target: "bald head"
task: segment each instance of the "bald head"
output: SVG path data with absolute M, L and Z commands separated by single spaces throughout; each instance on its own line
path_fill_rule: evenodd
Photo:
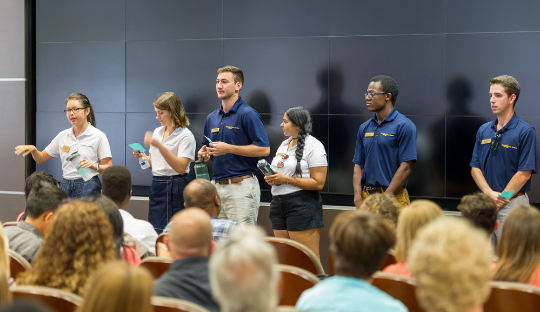
M 195 179 L 188 184 L 185 188 L 183 194 L 184 202 L 186 208 L 195 207 L 199 207 L 206 211 L 210 216 L 216 217 L 219 213 L 220 207 L 220 203 L 217 191 L 214 185 L 209 181 L 205 179 Z M 217 215 L 215 211 L 215 210 L 217 210 Z
M 201 257 L 208 257 L 212 246 L 212 227 L 208 214 L 199 208 L 186 208 L 175 215 L 172 220 L 169 235 L 169 247 L 173 260 L 184 258 Z

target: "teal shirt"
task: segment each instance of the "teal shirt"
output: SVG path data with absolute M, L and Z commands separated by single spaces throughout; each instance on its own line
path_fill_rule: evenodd
M 326 312 L 330 311 L 335 312 L 346 312 L 355 311 L 359 312 L 366 311 L 387 311 L 408 312 L 408 309 L 399 301 L 362 279 L 340 276 L 335 276 L 327 278 L 320 282 L 312 288 L 305 291 L 299 299 L 296 305 L 296 309 L 308 312 Z

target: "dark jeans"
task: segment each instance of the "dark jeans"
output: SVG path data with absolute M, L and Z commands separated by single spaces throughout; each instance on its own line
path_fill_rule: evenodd
M 184 174 L 185 175 L 165 176 L 153 176 L 150 192 L 149 201 L 149 209 L 148 220 L 154 227 L 159 235 L 170 221 L 173 215 L 184 208 L 183 192 L 185 187 L 190 181 L 188 175 Z
M 73 180 L 63 179 L 60 184 L 59 188 L 66 192 L 70 198 L 77 198 L 90 197 L 101 193 L 102 185 L 100 180 L 97 175 L 93 177 L 93 178 L 85 182 L 82 178 Z

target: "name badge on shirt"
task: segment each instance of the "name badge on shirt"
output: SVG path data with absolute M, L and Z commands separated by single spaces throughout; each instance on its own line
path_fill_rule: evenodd
M 63 145 L 62 150 L 62 151 L 66 152 L 70 152 L 69 151 L 71 147 L 67 146 L 68 145 Z
M 211 131 L 212 133 L 219 132 L 220 128 L 213 128 Z
M 276 153 L 276 156 L 280 156 L 285 154 L 284 153 Z
M 487 144 L 491 143 L 491 138 L 487 139 L 485 139 L 481 141 L 482 146 L 483 144 Z
M 374 132 L 367 132 L 369 133 L 365 133 L 365 137 L 373 137 L 374 136 Z

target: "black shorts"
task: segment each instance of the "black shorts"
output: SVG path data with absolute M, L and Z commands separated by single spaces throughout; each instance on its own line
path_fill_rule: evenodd
M 302 231 L 316 228 L 320 228 L 324 226 L 323 221 L 322 199 L 318 191 L 307 191 L 304 190 L 284 195 L 274 196 L 270 204 L 270 212 L 269 216 L 274 230 Z

